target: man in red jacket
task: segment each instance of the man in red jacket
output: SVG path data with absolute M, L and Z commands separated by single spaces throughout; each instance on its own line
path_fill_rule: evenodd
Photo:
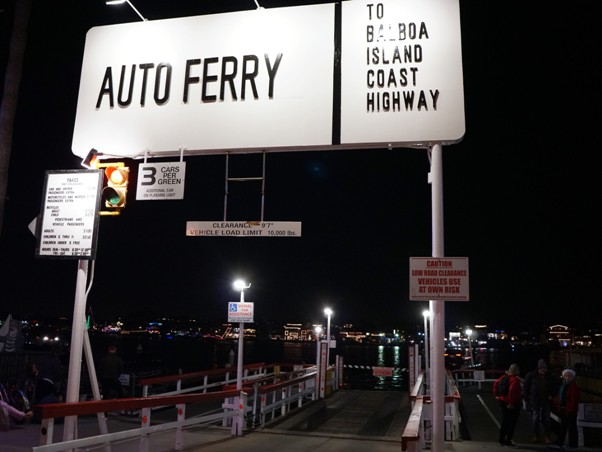
M 519 416 L 523 398 L 521 382 L 519 375 L 520 370 L 518 364 L 512 363 L 506 373 L 509 379 L 508 390 L 506 394 L 498 394 L 498 384 L 499 380 L 494 383 L 493 391 L 496 398 L 502 409 L 502 421 L 499 436 L 499 442 L 500 446 L 518 447 L 513 441 L 513 437 Z

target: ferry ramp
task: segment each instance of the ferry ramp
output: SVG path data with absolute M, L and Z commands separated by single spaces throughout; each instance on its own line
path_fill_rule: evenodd
M 330 397 L 309 403 L 269 422 L 262 428 L 251 429 L 241 436 L 232 436 L 230 428 L 217 426 L 186 428 L 182 443 L 184 451 L 238 452 L 294 451 L 341 452 L 376 452 L 401 451 L 401 437 L 411 410 L 408 393 L 403 391 L 341 390 L 333 393 Z M 497 437 L 501 413 L 492 396 L 490 385 L 485 384 L 480 388 L 476 385 L 461 388 L 461 441 L 445 442 L 445 451 L 472 452 L 487 450 L 508 450 L 497 445 Z M 30 452 L 37 443 L 41 425 L 25 424 L 0 433 L 3 452 Z M 519 446 L 516 450 L 548 450 L 544 443 L 530 443 L 531 438 L 528 415 L 524 410 L 520 416 L 514 440 Z M 150 435 L 150 450 L 157 452 L 175 451 L 174 432 Z M 138 418 L 118 415 L 108 416 L 109 431 L 117 431 L 135 428 L 140 422 Z M 138 450 L 139 440 L 129 440 L 111 444 L 111 452 L 133 452 Z M 77 426 L 82 437 L 97 428 L 96 417 L 82 417 Z M 595 447 L 586 443 L 586 447 L 578 450 L 587 451 L 602 450 L 602 446 Z M 160 412 L 153 416 L 160 423 Z M 87 450 L 106 450 L 101 446 Z

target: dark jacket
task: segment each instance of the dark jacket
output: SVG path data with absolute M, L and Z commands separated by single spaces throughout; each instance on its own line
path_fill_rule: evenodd
M 523 388 L 524 396 L 528 409 L 536 409 L 551 404 L 551 402 L 556 393 L 556 387 L 554 379 L 549 371 L 547 371 L 543 374 L 539 373 L 537 368 L 526 375 Z
M 101 359 L 100 364 L 100 380 L 118 380 L 120 376 L 123 371 L 123 360 L 114 352 L 109 352 Z

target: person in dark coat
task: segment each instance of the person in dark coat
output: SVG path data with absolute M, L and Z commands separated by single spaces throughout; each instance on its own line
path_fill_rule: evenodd
M 553 399 L 556 393 L 554 379 L 549 371 L 545 360 L 541 359 L 537 363 L 537 368 L 529 372 L 525 378 L 523 390 L 527 411 L 532 415 L 532 429 L 533 437 L 531 442 L 535 443 L 540 441 L 540 434 L 543 430 L 543 439 L 546 444 L 550 444 L 551 426 L 550 415 Z
M 51 352 L 45 355 L 39 364 L 38 369 L 39 369 L 37 377 L 38 387 L 36 390 L 36 403 L 55 403 L 52 401 L 44 400 L 51 392 L 60 399 L 63 399 L 63 392 L 65 388 L 65 384 L 67 373 L 67 369 L 63 364 L 61 359 L 62 349 L 61 345 L 56 345 L 51 348 Z
M 99 369 L 99 378 L 103 396 L 103 399 L 112 399 L 122 397 L 122 386 L 119 379 L 123 371 L 124 364 L 122 358 L 117 353 L 117 349 L 116 345 L 112 344 L 108 346 L 106 355 L 101 359 Z
M 518 364 L 512 363 L 506 373 L 509 377 L 509 386 L 507 394 L 498 394 L 495 382 L 494 385 L 494 393 L 502 410 L 502 421 L 499 433 L 499 443 L 501 446 L 518 447 L 513 441 L 514 434 L 519 417 L 523 399 L 522 384 L 519 374 L 520 372 Z

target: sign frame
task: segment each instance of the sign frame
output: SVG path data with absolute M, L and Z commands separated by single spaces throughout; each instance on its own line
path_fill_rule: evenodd
M 138 172 L 136 194 L 136 201 L 154 201 L 177 200 L 184 200 L 186 169 L 186 162 L 182 161 L 180 162 L 170 162 L 140 163 L 138 167 Z
M 101 26 L 92 28 L 86 37 L 72 146 L 73 153 L 82 157 L 94 146 L 105 153 L 126 158 L 168 157 L 180 154 L 193 155 L 382 148 L 426 148 L 435 144 L 453 144 L 462 140 L 465 133 L 465 119 L 459 0 L 383 0 L 376 4 L 366 0 L 314 4 Z M 244 57 L 256 57 L 257 83 L 255 100 L 242 99 L 245 70 L 225 69 L 228 64 L 243 66 Z M 113 88 L 122 83 L 130 88 L 130 95 L 123 98 Z M 276 45 L 270 37 L 279 35 L 283 44 Z M 386 107 L 391 100 L 396 107 Z
M 85 259 L 92 260 L 96 259 L 101 202 L 101 195 L 104 176 L 102 170 L 50 170 L 46 171 L 43 189 L 41 213 L 36 224 L 36 243 L 35 256 L 39 258 L 66 259 Z M 64 215 L 72 214 L 74 209 L 61 208 L 60 204 L 73 204 L 87 202 L 88 205 L 83 207 L 84 213 L 81 217 L 77 217 L 73 220 L 51 223 L 53 217 L 59 219 L 68 218 Z M 87 184 L 84 189 L 90 193 L 74 193 L 72 186 L 80 185 L 79 176 L 84 176 Z M 89 246 L 73 248 L 68 253 L 68 246 L 80 241 L 85 241 Z M 51 250 L 46 250 L 45 245 L 55 245 L 66 245 L 61 248 L 56 248 L 58 254 Z M 86 254 L 81 254 L 73 251 L 84 248 L 90 251 Z M 64 189 L 54 185 L 55 183 L 62 185 Z M 73 199 L 84 197 L 79 202 Z M 70 243 L 50 243 L 66 241 Z M 52 197 L 49 191 L 53 190 Z M 78 234 L 79 228 L 83 230 Z M 51 179 L 57 180 L 51 183 Z M 78 206 L 75 210 L 82 208 Z M 59 228 L 58 232 L 54 228 Z
M 274 238 L 301 237 L 301 222 L 256 221 L 187 221 L 186 226 L 186 236 L 199 237 L 259 237 Z
M 254 323 L 254 302 L 228 302 L 228 323 Z
M 447 301 L 469 301 L 469 270 L 467 257 L 410 257 L 410 268 L 409 299 L 415 301 L 428 301 L 432 300 Z

